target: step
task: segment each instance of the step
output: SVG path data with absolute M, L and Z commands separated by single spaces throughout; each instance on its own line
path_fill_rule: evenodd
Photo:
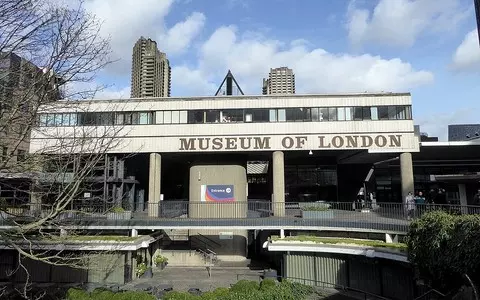
M 195 266 L 201 267 L 205 267 L 206 263 L 205 258 L 201 254 L 194 250 L 162 250 L 161 253 L 164 256 L 168 258 L 168 266 L 171 267 L 197 267 Z

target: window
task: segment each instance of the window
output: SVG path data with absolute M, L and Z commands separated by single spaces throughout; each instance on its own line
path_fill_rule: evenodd
M 118 125 L 123 125 L 125 122 L 124 114 L 122 113 L 117 113 L 115 116 L 115 124 Z
M 172 111 L 172 124 L 176 124 L 180 123 L 180 112 L 178 111 Z
M 294 108 L 287 108 L 286 111 L 286 119 L 288 122 L 292 122 L 296 121 L 296 109 Z
M 2 147 L 2 151 L 0 159 L 1 161 L 5 161 L 7 160 L 8 152 L 8 147 L 4 146 Z
M 344 107 L 341 107 L 337 108 L 337 117 L 338 121 L 344 121 L 345 119 L 345 109 Z
M 70 120 L 69 125 L 72 126 L 76 126 L 78 125 L 77 114 L 78 113 L 71 113 L 70 116 Z
M 320 121 L 328 121 L 329 112 L 328 108 L 319 108 Z
M 243 110 L 239 109 L 235 109 L 231 110 L 224 110 L 220 112 L 221 121 L 224 122 L 243 122 Z
M 164 111 L 163 116 L 164 114 L 163 124 L 171 124 L 172 122 L 172 112 L 170 111 Z
M 182 124 L 186 124 L 187 122 L 188 116 L 187 111 L 180 111 L 180 123 Z
M 151 112 L 143 112 L 139 113 L 139 124 L 143 125 L 147 124 L 151 124 L 152 122 Z
M 335 108 L 329 108 L 328 111 L 328 120 L 331 121 L 337 121 L 337 109 Z
M 396 119 L 397 111 L 395 106 L 388 106 L 388 119 L 390 120 L 394 120 Z
M 267 109 L 249 109 L 245 111 L 245 116 L 246 122 L 248 122 L 247 117 L 248 119 L 248 115 L 251 115 L 251 121 L 249 122 L 268 122 L 269 120 L 269 110 Z
M 278 109 L 278 121 L 281 122 L 285 122 L 286 120 L 286 109 Z
M 352 107 L 346 107 L 345 110 L 345 120 L 348 121 L 352 121 L 354 116 L 354 108 Z
M 25 161 L 26 157 L 26 151 L 24 150 L 17 150 L 17 161 L 20 162 Z
M 306 122 L 311 121 L 311 109 L 309 108 L 301 108 L 300 111 L 301 115 L 301 119 Z
M 372 107 L 370 108 L 371 120 L 378 120 L 378 108 L 376 107 Z
M 206 123 L 216 123 L 220 122 L 220 112 L 216 110 L 210 110 L 206 112 Z
M 371 108 L 369 107 L 363 107 L 363 120 L 371 120 Z
M 156 111 L 155 114 L 155 124 L 163 124 L 163 120 L 164 112 L 162 111 Z
M 353 120 L 358 121 L 364 120 L 363 119 L 363 108 L 361 107 L 354 107 L 353 110 L 354 111 Z
M 269 122 L 276 122 L 277 120 L 277 110 L 275 109 L 270 109 L 269 112 Z
M 193 124 L 204 123 L 204 113 L 205 112 L 197 110 L 199 111 L 188 111 L 188 122 L 189 124 Z
M 388 120 L 388 107 L 386 106 L 381 106 L 379 107 L 378 108 L 378 116 L 379 120 Z

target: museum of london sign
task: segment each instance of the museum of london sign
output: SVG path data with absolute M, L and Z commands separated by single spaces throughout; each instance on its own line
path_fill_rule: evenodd
M 251 151 L 274 150 L 296 150 L 335 149 L 361 149 L 378 148 L 382 149 L 387 148 L 402 148 L 403 139 L 403 135 L 397 134 L 383 135 L 379 134 L 377 135 L 318 135 L 258 136 L 238 137 L 234 136 L 212 137 L 179 138 L 179 151 Z

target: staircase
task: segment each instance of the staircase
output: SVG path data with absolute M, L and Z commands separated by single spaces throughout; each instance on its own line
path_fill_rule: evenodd
M 165 230 L 166 235 L 170 238 L 171 241 L 189 241 L 189 230 L 187 229 L 172 229 L 168 230 Z

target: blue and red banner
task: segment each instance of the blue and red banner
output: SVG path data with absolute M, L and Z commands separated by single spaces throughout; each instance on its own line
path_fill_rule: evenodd
M 201 185 L 201 202 L 230 202 L 235 201 L 234 194 L 234 185 Z

